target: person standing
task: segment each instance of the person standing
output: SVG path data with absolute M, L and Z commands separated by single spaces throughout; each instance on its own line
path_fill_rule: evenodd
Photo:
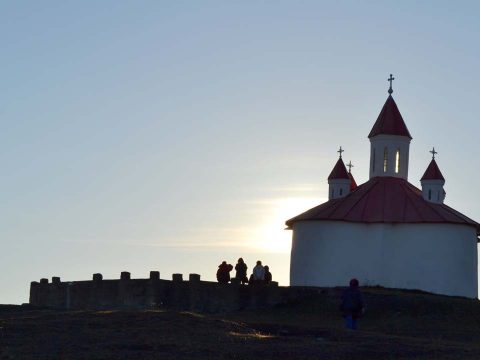
M 244 261 L 243 258 L 239 258 L 237 263 L 235 267 L 236 272 L 236 276 L 235 277 L 241 284 L 245 284 L 248 283 L 247 272 L 248 267 L 247 266 Z
M 343 291 L 342 296 L 342 301 L 340 307 L 340 309 L 345 320 L 346 328 L 353 330 L 357 330 L 357 320 L 360 316 L 364 309 L 364 305 L 363 296 L 359 288 L 359 281 L 354 278 L 350 280 L 349 287 Z
M 263 266 L 262 265 L 261 261 L 257 261 L 252 273 L 251 280 L 252 278 L 253 283 L 260 283 L 264 281 L 265 275 L 265 270 Z
M 270 284 L 272 281 L 272 275 L 269 270 L 269 266 L 265 265 L 264 268 L 265 272 L 264 277 L 264 283 L 266 284 Z

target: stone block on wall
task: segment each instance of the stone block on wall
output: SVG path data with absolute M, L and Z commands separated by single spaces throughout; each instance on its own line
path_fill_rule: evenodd
M 191 273 L 193 274 L 189 274 L 189 281 L 192 282 L 200 282 L 200 281 L 201 276 L 198 274 Z
M 153 280 L 159 280 L 160 278 L 160 272 L 158 271 L 150 271 L 150 279 Z
M 183 280 L 183 274 L 176 273 L 172 275 L 172 278 L 173 282 L 182 282 Z
M 121 280 L 130 280 L 130 272 L 129 272 L 123 271 L 125 272 L 121 272 Z

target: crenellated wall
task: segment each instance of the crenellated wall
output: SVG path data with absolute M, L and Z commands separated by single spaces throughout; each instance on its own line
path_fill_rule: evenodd
M 189 281 L 184 281 L 182 274 L 173 274 L 172 280 L 162 280 L 158 271 L 151 271 L 149 279 L 131 279 L 129 272 L 122 272 L 119 280 L 104 280 L 101 274 L 93 274 L 93 279 L 89 281 L 62 282 L 59 277 L 53 277 L 51 282 L 44 278 L 37 282 L 32 282 L 30 288 L 30 305 L 63 309 L 101 309 L 124 308 L 144 308 L 153 307 L 204 312 L 219 312 L 266 307 L 272 306 L 282 301 L 281 289 L 275 281 L 270 284 L 242 285 L 236 283 L 226 284 L 221 284 L 214 282 L 201 281 L 199 274 L 189 274 Z

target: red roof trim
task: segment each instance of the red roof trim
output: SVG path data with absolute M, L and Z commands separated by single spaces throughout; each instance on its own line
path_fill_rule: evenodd
M 472 226 L 476 228 L 477 234 L 480 234 L 480 224 L 446 205 L 428 202 L 424 200 L 420 190 L 403 179 L 391 177 L 375 177 L 358 187 L 344 198 L 330 200 L 299 215 L 287 221 L 287 226 L 291 227 L 295 222 L 307 220 L 326 220 L 369 223 L 446 223 Z

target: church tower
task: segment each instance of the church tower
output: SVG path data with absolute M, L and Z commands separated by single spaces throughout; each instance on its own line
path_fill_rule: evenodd
M 421 179 L 422 191 L 423 197 L 426 201 L 439 204 L 443 204 L 444 200 L 446 194 L 443 187 L 445 183 L 445 180 L 435 160 L 435 154 L 437 154 L 434 147 L 430 152 L 432 155 L 432 159 Z
M 349 194 L 351 187 L 351 180 L 347 171 L 344 163 L 342 159 L 342 153 L 344 151 L 341 146 L 338 151 L 340 155 L 338 160 L 328 177 L 329 191 L 329 200 L 333 199 L 342 198 Z
M 393 98 L 391 94 L 393 93 L 392 82 L 394 79 L 390 73 L 390 87 L 388 91 L 389 95 L 375 123 L 368 136 L 371 144 L 370 157 L 370 179 L 378 176 L 383 177 L 387 176 L 400 178 L 408 180 L 409 148 L 410 142 L 412 138 Z

